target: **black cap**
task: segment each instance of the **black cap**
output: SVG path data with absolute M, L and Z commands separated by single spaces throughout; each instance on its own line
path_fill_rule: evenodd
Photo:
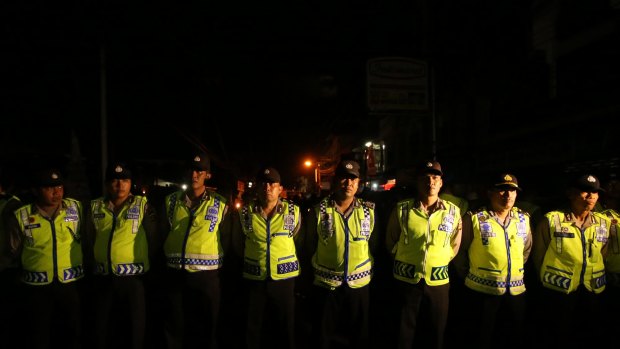
M 360 171 L 360 166 L 356 161 L 350 160 L 342 160 L 338 165 L 336 169 L 336 175 L 341 177 L 352 176 L 359 178 L 360 176 L 359 169 Z
M 122 162 L 114 162 L 109 164 L 106 170 L 106 181 L 110 181 L 116 179 L 132 179 L 132 174 L 130 169 Z
M 35 174 L 33 180 L 34 185 L 38 187 L 52 187 L 64 185 L 64 180 L 62 175 L 58 169 L 52 168 L 47 168 L 37 171 Z
M 601 188 L 599 179 L 595 176 L 591 174 L 586 174 L 578 177 L 572 182 L 570 186 L 577 189 L 584 191 L 591 192 L 604 192 L 605 190 Z
M 192 170 L 203 171 L 210 171 L 210 161 L 208 156 L 204 153 L 198 153 L 193 156 L 190 162 L 190 167 Z
M 502 173 L 498 176 L 493 178 L 492 182 L 492 186 L 496 188 L 501 188 L 508 187 L 513 188 L 519 190 L 523 190 L 521 189 L 523 188 L 519 187 L 517 177 L 511 174 L 507 173 Z
M 443 176 L 443 174 L 440 163 L 436 161 L 428 160 L 427 160 L 420 163 L 417 168 L 417 174 L 420 175 L 431 173 Z
M 275 168 L 271 167 L 263 167 L 258 173 L 256 179 L 258 182 L 267 183 L 279 183 L 281 182 L 281 178 L 279 173 Z

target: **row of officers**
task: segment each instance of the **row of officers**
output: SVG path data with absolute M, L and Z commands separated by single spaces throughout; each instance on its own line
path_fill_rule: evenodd
M 597 347 L 606 343 L 613 328 L 604 313 L 620 313 L 620 256 L 617 202 L 610 191 L 604 207 L 596 205 L 603 188 L 595 174 L 578 175 L 566 188 L 566 207 L 546 213 L 537 225 L 532 224 L 529 213 L 514 206 L 518 193 L 522 190 L 515 175 L 503 172 L 488 182 L 487 205 L 464 213 L 456 204 L 440 197 L 444 174 L 438 161 L 424 161 L 415 170 L 415 193 L 395 203 L 380 235 L 374 202 L 359 197 L 360 165 L 351 159 L 339 162 L 329 194 L 304 211 L 295 202 L 283 198 L 278 170 L 269 166 L 258 172 L 256 194 L 239 209 L 231 209 L 226 198 L 205 186 L 212 175 L 208 156 L 199 153 L 188 160 L 187 175 L 192 187 L 168 194 L 157 209 L 143 196 L 131 194 L 132 172 L 123 162 L 115 162 L 106 170 L 106 194 L 86 204 L 64 196 L 63 175 L 54 168 L 37 172 L 32 180 L 33 202 L 25 204 L 16 197 L 3 193 L 0 249 L 2 338 L 18 348 L 143 348 L 147 347 L 184 348 L 367 348 L 376 346 L 402 348 L 424 347 L 443 348 L 456 344 L 480 348 L 505 347 Z M 536 335 L 530 335 L 531 319 L 536 317 Z M 307 302 L 301 319 L 300 292 Z M 390 261 L 382 264 L 374 257 L 385 254 Z M 300 322 L 309 324 L 307 331 L 300 331 Z M 536 300 L 525 296 L 536 289 Z M 459 308 L 460 316 L 448 315 Z M 160 318 L 161 326 L 151 324 Z M 450 318 L 452 331 L 446 331 Z

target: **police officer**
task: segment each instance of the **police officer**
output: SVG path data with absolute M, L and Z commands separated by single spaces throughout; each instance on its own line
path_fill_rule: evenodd
M 107 169 L 105 175 L 106 195 L 91 201 L 89 219 L 90 225 L 88 241 L 93 243 L 92 249 L 94 261 L 94 290 L 95 296 L 92 300 L 95 311 L 94 317 L 95 329 L 92 345 L 99 348 L 111 347 L 109 325 L 119 329 L 114 336 L 132 344 L 128 348 L 138 349 L 144 347 L 146 316 L 146 306 L 145 287 L 143 277 L 150 269 L 150 260 L 156 251 L 157 223 L 155 212 L 145 196 L 132 194 L 132 172 L 123 162 L 112 162 Z M 111 313 L 117 315 L 110 320 Z M 124 308 L 119 310 L 119 304 Z
M 290 201 L 279 198 L 283 189 L 279 172 L 274 167 L 263 167 L 256 176 L 256 196 L 239 209 L 238 219 L 233 220 L 233 245 L 238 254 L 243 256 L 243 277 L 246 281 L 247 299 L 246 340 L 247 348 L 293 348 L 295 344 L 295 281 L 300 272 L 300 264 L 296 250 L 296 242 L 300 236 L 301 218 L 300 207 Z
M 529 256 L 532 244 L 532 237 L 529 216 L 526 212 L 514 206 L 518 193 L 521 189 L 515 175 L 508 173 L 502 173 L 493 179 L 487 192 L 489 204 L 473 212 L 467 212 L 463 219 L 462 239 L 459 251 L 453 262 L 466 287 L 465 297 L 468 303 L 467 310 L 478 309 L 474 314 L 469 314 L 469 323 L 464 324 L 473 333 L 471 347 L 482 348 L 493 348 L 500 339 L 508 348 L 522 348 L 526 304 L 524 276 L 524 266 Z M 508 335 L 498 329 L 511 329 Z
M 191 184 L 187 190 L 180 190 L 166 196 L 164 200 L 165 207 L 162 211 L 165 238 L 163 247 L 166 260 L 165 283 L 167 301 L 165 313 L 165 335 L 169 349 L 202 346 L 213 349 L 217 347 L 217 340 L 221 294 L 219 270 L 223 265 L 224 253 L 230 240 L 230 224 L 227 200 L 221 195 L 206 187 L 206 181 L 211 178 L 210 161 L 206 154 L 199 153 L 190 159 L 187 177 Z
M 429 323 L 431 328 L 429 341 L 432 348 L 443 348 L 444 334 L 447 324 L 449 301 L 449 284 L 448 265 L 458 252 L 461 239 L 461 214 L 457 205 L 438 197 L 443 183 L 442 178 L 443 174 L 440 163 L 436 161 L 424 161 L 417 167 L 416 176 L 417 197 L 400 200 L 393 209 L 388 222 L 386 234 L 386 246 L 394 258 L 393 275 L 399 290 L 400 310 L 400 318 L 398 334 L 398 348 L 411 348 L 413 345 L 422 302 L 428 304 L 430 308 Z
M 605 215 L 593 211 L 602 189 L 598 178 L 592 174 L 586 174 L 576 178 L 569 183 L 566 193 L 569 205 L 566 209 L 548 212 L 536 228 L 533 250 L 534 263 L 543 287 L 542 294 L 546 317 L 540 327 L 546 345 L 561 347 L 599 347 L 605 335 L 602 330 L 605 319 L 601 317 L 600 296 L 606 287 L 605 268 L 604 262 L 607 248 L 611 221 Z M 573 324 L 580 324 L 577 328 Z
M 329 348 L 344 340 L 350 348 L 369 348 L 369 284 L 371 280 L 373 265 L 370 243 L 375 224 L 374 203 L 356 197 L 360 181 L 359 164 L 351 160 L 341 160 L 337 166 L 332 184 L 333 191 L 312 208 L 308 216 L 307 247 L 314 273 L 314 298 L 315 302 L 313 328 L 313 340 L 319 341 L 312 347 Z
M 26 327 L 22 340 L 28 340 L 31 348 L 50 348 L 54 347 L 77 348 L 81 347 L 81 325 L 80 294 L 77 283 L 84 275 L 82 238 L 83 210 L 80 201 L 64 197 L 64 182 L 61 172 L 54 168 L 45 168 L 35 173 L 32 189 L 35 201 L 17 209 L 8 224 L 9 242 L 8 259 L 19 259 L 21 267 L 23 287 L 21 294 L 23 298 L 22 305 L 26 314 L 18 325 Z

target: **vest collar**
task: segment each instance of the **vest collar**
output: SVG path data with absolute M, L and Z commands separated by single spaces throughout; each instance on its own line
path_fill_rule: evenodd
M 252 211 L 258 213 L 259 213 L 263 216 L 266 216 L 265 215 L 258 199 L 253 199 L 252 204 L 251 202 Z M 282 201 L 281 198 L 279 198 L 274 211 L 275 214 L 280 214 L 284 212 L 284 206 Z
M 437 203 L 433 206 L 433 210 L 428 212 L 429 215 L 436 211 L 441 210 L 445 210 L 447 209 L 447 205 L 445 203 L 442 199 L 438 197 Z M 414 202 L 414 206 L 413 207 L 417 209 L 422 210 L 422 204 L 420 200 L 415 198 Z

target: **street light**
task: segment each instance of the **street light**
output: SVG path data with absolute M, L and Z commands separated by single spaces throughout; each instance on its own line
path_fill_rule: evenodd
M 307 168 L 314 168 L 314 177 L 317 189 L 317 195 L 320 196 L 321 192 L 321 181 L 320 164 L 321 163 L 317 161 L 315 164 L 312 160 L 305 160 L 304 165 Z

